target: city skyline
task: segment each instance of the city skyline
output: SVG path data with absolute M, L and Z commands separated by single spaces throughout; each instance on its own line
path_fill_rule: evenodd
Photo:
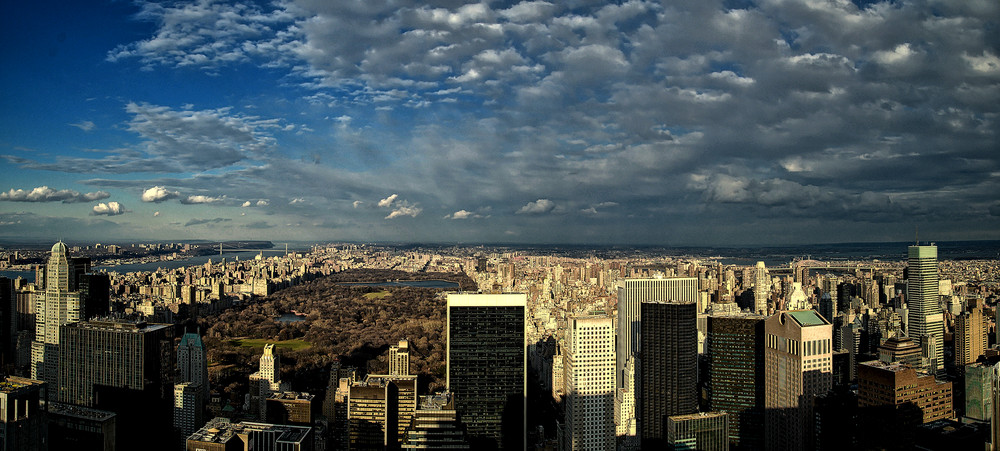
M 14 4 L 2 20 L 3 91 L 0 100 L 0 239 L 266 239 L 279 233 L 288 240 L 305 241 L 732 245 L 909 240 L 915 234 L 938 241 L 1000 239 L 1000 165 L 996 156 L 1000 66 L 996 30 L 1000 8 L 995 2 L 925 3 L 734 1 L 606 4 L 602 2 L 447 2 L 434 6 L 413 2 L 328 3 L 289 0 L 266 3 L 199 2 L 67 4 L 56 10 L 32 3 Z

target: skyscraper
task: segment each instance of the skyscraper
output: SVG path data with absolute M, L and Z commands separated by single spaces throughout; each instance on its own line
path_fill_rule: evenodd
M 708 317 L 708 405 L 710 411 L 724 411 L 730 413 L 729 424 L 729 440 L 735 449 L 757 450 L 763 448 L 764 406 L 764 325 L 766 316 L 753 314 L 732 316 L 714 315 Z
M 117 320 L 95 320 L 60 325 L 58 389 L 54 398 L 62 402 L 112 411 L 118 415 L 116 435 L 120 443 L 141 443 L 142 437 L 159 434 L 169 436 L 172 423 L 171 402 L 174 396 L 172 385 L 174 374 L 173 326 L 164 324 L 151 324 L 141 321 Z M 151 448 L 167 447 L 171 442 L 164 441 Z
M 475 449 L 522 449 L 526 447 L 526 357 L 525 330 L 526 294 L 449 294 L 447 300 L 447 387 L 455 398 L 455 407 L 460 419 L 466 426 L 470 444 Z
M 189 382 L 200 386 L 200 389 L 204 394 L 203 400 L 208 400 L 209 384 L 207 369 L 207 361 L 205 348 L 198 333 L 185 333 L 182 337 L 177 349 L 177 360 L 178 378 L 180 382 Z
M 767 314 L 768 310 L 768 300 L 770 293 L 770 288 L 771 282 L 769 274 L 763 261 L 758 261 L 755 266 L 754 273 L 753 291 L 754 297 L 754 313 Z
M 920 342 L 923 356 L 928 360 L 928 369 L 935 374 L 944 372 L 943 349 L 943 339 L 944 331 L 942 311 L 938 305 L 938 293 L 937 246 L 908 246 L 908 259 L 907 302 L 909 311 L 908 336 Z
M 640 352 L 637 367 L 637 415 L 639 435 L 642 449 L 656 449 L 666 447 L 666 425 L 668 417 L 697 412 L 697 306 L 696 302 L 668 301 L 646 301 L 641 304 L 642 329 L 640 336 Z
M 955 328 L 954 337 L 955 351 L 954 355 L 956 367 L 963 373 L 965 366 L 976 361 L 985 351 L 988 345 L 987 326 L 981 305 L 982 300 L 976 299 L 969 300 L 967 311 L 955 317 Z
M 264 346 L 262 355 L 259 360 L 259 371 L 250 375 L 250 397 L 251 411 L 256 413 L 262 422 L 266 416 L 266 399 L 273 393 L 287 391 L 289 387 L 280 380 L 280 361 L 274 352 L 274 344 L 269 343 Z
M 39 273 L 44 275 L 44 291 L 40 291 L 35 295 L 36 327 L 34 340 L 31 347 L 31 379 L 46 381 L 51 388 L 57 386 L 59 363 L 59 354 L 60 326 L 71 322 L 80 321 L 83 309 L 79 294 L 71 282 L 74 281 L 67 253 L 67 248 L 64 243 L 58 242 L 52 246 L 50 256 L 46 265 Z
M 605 316 L 570 317 L 566 333 L 565 379 L 566 389 L 565 402 L 566 450 L 613 450 L 615 445 L 615 426 L 613 420 L 614 398 L 615 330 L 612 318 Z
M 813 449 L 814 420 L 813 409 L 815 396 L 829 391 L 832 387 L 832 325 L 814 310 L 781 311 L 765 319 L 765 450 L 788 450 Z
M 390 346 L 389 353 L 389 375 L 392 376 L 409 375 L 409 348 L 407 339 L 403 339 L 398 342 L 398 345 Z
M 635 415 L 636 410 L 635 363 L 639 350 L 640 335 L 641 305 L 643 301 L 698 301 L 698 278 L 645 278 L 643 279 L 625 279 L 618 290 L 617 319 L 618 323 L 617 332 L 616 366 L 615 379 L 616 386 L 615 401 L 615 414 L 616 432 L 617 436 L 632 437 L 638 434 Z
M 48 449 L 48 435 L 46 425 L 46 417 L 48 402 L 46 394 L 47 384 L 41 381 L 14 377 L 8 377 L 0 381 L 0 450 L 8 450 L 31 451 Z

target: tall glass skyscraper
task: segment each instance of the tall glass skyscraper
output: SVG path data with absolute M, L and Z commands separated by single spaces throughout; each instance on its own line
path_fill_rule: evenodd
M 927 246 L 914 245 L 908 247 L 907 294 L 906 299 L 909 312 L 907 336 L 920 341 L 923 357 L 928 359 L 928 369 L 933 373 L 944 373 L 943 344 L 944 329 L 942 312 L 938 304 L 938 292 L 937 247 L 933 245 Z
M 697 304 L 693 302 L 669 301 L 646 301 L 641 304 L 642 325 L 639 357 L 637 367 L 637 409 L 638 431 L 642 449 L 664 449 L 667 443 L 666 427 L 667 417 L 695 413 L 698 407 L 697 378 Z
M 708 399 L 710 411 L 724 411 L 730 413 L 728 429 L 730 442 L 734 449 L 754 450 L 763 448 L 764 436 L 764 332 L 765 316 L 752 314 L 727 316 L 713 315 L 708 317 Z
M 616 432 L 619 437 L 624 437 L 625 446 L 633 446 L 634 437 L 637 433 L 636 416 L 636 389 L 634 385 L 639 380 L 633 372 L 638 355 L 640 338 L 641 304 L 645 301 L 698 301 L 698 278 L 644 278 L 642 279 L 625 279 L 618 291 L 617 318 L 616 370 L 615 416 Z
M 473 449 L 526 449 L 526 368 L 525 317 L 527 296 L 523 294 L 449 294 L 447 301 L 447 386 L 455 400 L 455 409 L 466 428 L 470 444 Z

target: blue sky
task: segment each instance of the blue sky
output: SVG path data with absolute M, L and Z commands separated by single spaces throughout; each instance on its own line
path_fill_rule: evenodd
M 230 239 L 718 245 L 910 240 L 919 226 L 921 237 L 937 240 L 1000 239 L 1000 170 L 997 135 L 1000 98 L 1000 5 L 995 1 L 850 2 L 838 0 L 559 2 L 312 1 L 259 2 L 80 2 L 72 5 L 23 2 L 7 5 L 0 21 L 0 181 L 0 237 L 79 240 Z

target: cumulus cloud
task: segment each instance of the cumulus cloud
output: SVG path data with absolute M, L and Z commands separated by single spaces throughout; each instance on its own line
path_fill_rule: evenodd
M 291 205 L 292 205 L 304 203 L 306 202 L 304 198 L 294 198 L 289 201 L 290 206 Z
M 5 192 L 0 192 L 0 201 L 25 202 L 57 202 L 69 203 L 90 202 L 105 199 L 111 196 L 109 193 L 104 191 L 99 191 L 87 193 L 81 193 L 70 189 L 57 190 L 44 186 L 40 186 L 28 191 L 21 189 L 11 189 Z
M 555 209 L 556 205 L 553 201 L 543 198 L 533 202 L 530 202 L 519 209 L 515 214 L 520 214 L 535 215 L 548 213 Z
M 474 217 L 474 213 L 470 212 L 466 210 L 460 210 L 444 217 L 447 219 L 467 219 L 471 217 Z
M 179 201 L 183 204 L 208 204 L 220 202 L 224 200 L 224 196 L 220 197 L 214 197 L 202 195 L 192 195 L 184 198 Z
M 364 202 L 359 200 L 356 200 L 352 202 L 352 204 L 353 208 L 357 208 L 362 205 L 364 204 Z
M 160 216 L 160 212 L 159 211 L 155 211 L 157 212 L 154 212 L 153 217 L 158 217 Z
M 99 215 L 114 216 L 123 214 L 129 211 L 125 209 L 124 205 L 123 205 L 118 202 L 111 201 L 106 203 L 100 203 L 93 207 L 91 214 L 96 216 Z
M 158 203 L 163 201 L 180 197 L 180 193 L 176 191 L 170 191 L 162 186 L 154 186 L 143 191 L 141 198 L 142 202 L 149 202 Z
M 398 198 L 398 194 L 393 194 L 383 199 L 382 199 L 377 203 L 378 207 L 388 207 L 392 205 L 394 201 Z
M 416 206 L 412 205 L 399 205 L 388 215 L 383 219 L 392 219 L 407 216 L 411 217 L 415 217 L 419 215 L 422 211 L 422 209 Z
M 261 207 L 269 205 L 269 201 L 266 199 L 260 199 L 262 200 L 258 200 L 255 205 L 259 207 Z
M 249 207 L 253 204 L 249 201 L 245 201 L 242 205 L 242 207 Z

